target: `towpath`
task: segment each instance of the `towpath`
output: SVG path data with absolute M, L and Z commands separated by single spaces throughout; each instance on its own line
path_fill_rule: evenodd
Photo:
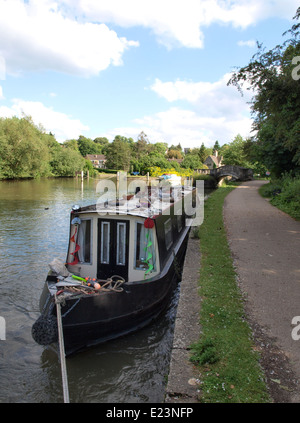
M 265 372 L 270 392 L 274 402 L 300 402 L 300 340 L 294 340 L 292 336 L 293 329 L 296 334 L 300 334 L 292 320 L 296 316 L 300 316 L 300 222 L 293 219 L 273 206 L 265 199 L 259 195 L 258 190 L 263 181 L 250 181 L 242 184 L 233 191 L 226 197 L 224 205 L 224 219 L 229 242 L 237 272 L 240 287 L 245 299 L 246 312 L 254 334 L 256 348 L 262 355 L 261 363 Z

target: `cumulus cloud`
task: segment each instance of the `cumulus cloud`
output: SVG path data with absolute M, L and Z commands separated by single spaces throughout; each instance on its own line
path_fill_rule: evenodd
M 211 116 L 215 117 L 239 114 L 243 112 L 248 112 L 249 108 L 246 101 L 250 101 L 250 93 L 246 90 L 243 99 L 234 86 L 227 86 L 227 82 L 229 81 L 231 74 L 227 72 L 219 81 L 213 82 L 195 82 L 191 81 L 177 80 L 174 82 L 163 82 L 157 78 L 151 88 L 152 90 L 165 99 L 170 102 L 179 101 L 186 101 L 192 104 L 196 111 L 203 116 Z
M 221 144 L 227 143 L 233 140 L 238 133 L 245 137 L 250 136 L 252 121 L 249 117 L 241 115 L 233 115 L 229 117 L 222 116 L 216 117 L 202 116 L 195 111 L 171 106 L 168 110 L 138 119 L 133 122 L 133 126 L 129 127 L 120 127 L 116 128 L 104 135 L 109 139 L 112 140 L 116 134 L 122 134 L 127 137 L 131 137 L 135 140 L 141 131 L 145 132 L 152 143 L 161 142 L 166 142 L 170 145 L 180 143 L 183 148 L 191 148 L 200 147 L 202 142 L 208 147 L 212 147 L 217 139 Z
M 102 0 L 97 2 L 93 0 L 64 0 L 64 3 L 76 13 L 83 15 L 88 19 L 94 19 L 100 22 L 112 23 L 122 27 L 142 26 L 151 29 L 159 41 L 169 47 L 179 45 L 191 48 L 203 48 L 203 30 L 208 26 L 214 23 L 228 24 L 240 28 L 245 28 L 267 18 L 276 16 L 290 18 L 294 15 L 298 6 L 298 0 L 289 0 L 289 2 L 278 0 L 229 0 L 180 0 L 139 0 Z
M 24 114 L 31 117 L 36 125 L 40 125 L 48 132 L 52 132 L 58 141 L 62 142 L 67 139 L 76 138 L 81 134 L 90 129 L 79 120 L 60 112 L 55 111 L 51 108 L 47 107 L 40 102 L 30 101 L 26 101 L 19 99 L 14 99 L 11 107 L 4 106 L 0 107 L 0 117 L 11 117 L 16 116 L 21 118 Z
M 116 133 L 123 133 L 136 139 L 138 134 L 143 130 L 152 142 L 167 142 L 175 145 L 180 142 L 183 147 L 191 148 L 198 147 L 203 143 L 207 146 L 213 146 L 216 139 L 222 144 L 232 141 L 236 135 L 240 134 L 244 137 L 250 137 L 252 122 L 249 103 L 251 95 L 247 90 L 243 98 L 233 86 L 226 86 L 231 74 L 225 74 L 220 80 L 212 83 L 202 81 L 198 82 L 177 80 L 173 82 L 166 82 L 156 79 L 151 89 L 170 103 L 177 103 L 173 106 L 164 111 L 134 120 L 135 126 L 126 128 L 115 128 L 111 133 L 106 135 L 110 140 Z
M 147 136 L 155 142 L 162 141 L 177 145 L 180 141 L 182 147 L 191 148 L 200 147 L 202 142 L 207 146 L 213 146 L 216 139 L 222 144 L 230 142 L 239 133 L 245 137 L 250 135 L 252 121 L 249 117 L 238 115 L 233 115 L 229 118 L 224 116 L 215 117 L 203 116 L 195 111 L 172 107 L 166 111 L 158 113 L 152 116 L 147 116 L 135 122 L 147 133 Z
M 63 9 L 59 7 L 58 2 L 47 0 L 29 0 L 25 2 L 21 0 L 0 0 L 0 51 L 6 63 L 6 71 L 11 74 L 17 74 L 25 70 L 40 70 L 49 69 L 84 76 L 96 75 L 111 65 L 117 66 L 122 64 L 122 56 L 127 48 L 139 45 L 137 41 L 129 41 L 123 37 L 119 38 L 115 31 L 109 29 L 106 25 L 80 21 L 74 16 L 67 15 Z

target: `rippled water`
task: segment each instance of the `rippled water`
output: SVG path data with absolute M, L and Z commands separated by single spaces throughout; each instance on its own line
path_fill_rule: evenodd
M 69 230 L 69 212 L 73 204 L 85 205 L 97 201 L 96 181 L 92 179 L 83 183 L 75 179 L 51 179 L 36 181 L 0 182 L 0 316 L 4 317 L 6 324 L 6 340 L 0 340 L 0 402 L 63 402 L 60 366 L 57 356 L 53 351 L 36 344 L 31 337 L 31 326 L 39 315 L 39 299 L 48 269 L 48 264 L 55 256 L 65 261 Z M 173 332 L 173 325 L 178 295 L 178 287 L 175 291 L 169 308 L 158 321 L 139 332 L 91 349 L 68 359 L 67 366 L 70 398 L 70 402 L 133 403 L 163 402 L 165 382 L 167 376 Z

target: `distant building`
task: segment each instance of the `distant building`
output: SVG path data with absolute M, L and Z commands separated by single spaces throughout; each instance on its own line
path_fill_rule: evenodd
M 93 167 L 98 168 L 102 168 L 102 169 L 106 168 L 106 156 L 104 155 L 102 155 L 88 154 L 85 158 L 91 162 L 93 166 Z
M 216 149 L 214 155 L 209 155 L 204 162 L 205 165 L 210 169 L 217 168 L 221 166 L 222 165 L 223 157 L 224 156 L 218 156 L 218 152 Z

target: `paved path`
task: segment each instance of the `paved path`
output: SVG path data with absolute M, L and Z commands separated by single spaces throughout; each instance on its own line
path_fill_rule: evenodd
M 293 219 L 273 206 L 258 194 L 258 189 L 263 182 L 259 181 L 250 181 L 242 184 L 226 197 L 224 205 L 224 219 L 227 230 L 229 243 L 237 270 L 241 289 L 246 297 L 246 309 L 255 325 L 280 351 L 266 361 L 268 379 L 274 386 L 278 385 L 277 396 L 274 402 L 300 402 L 300 340 L 296 341 L 292 339 L 291 333 L 293 328 L 292 322 L 293 316 L 300 316 L 300 222 Z M 261 342 L 261 351 L 268 350 L 268 342 Z M 282 352 L 284 362 L 276 363 L 275 356 L 279 357 Z M 287 386 L 289 379 L 293 379 L 292 387 Z

